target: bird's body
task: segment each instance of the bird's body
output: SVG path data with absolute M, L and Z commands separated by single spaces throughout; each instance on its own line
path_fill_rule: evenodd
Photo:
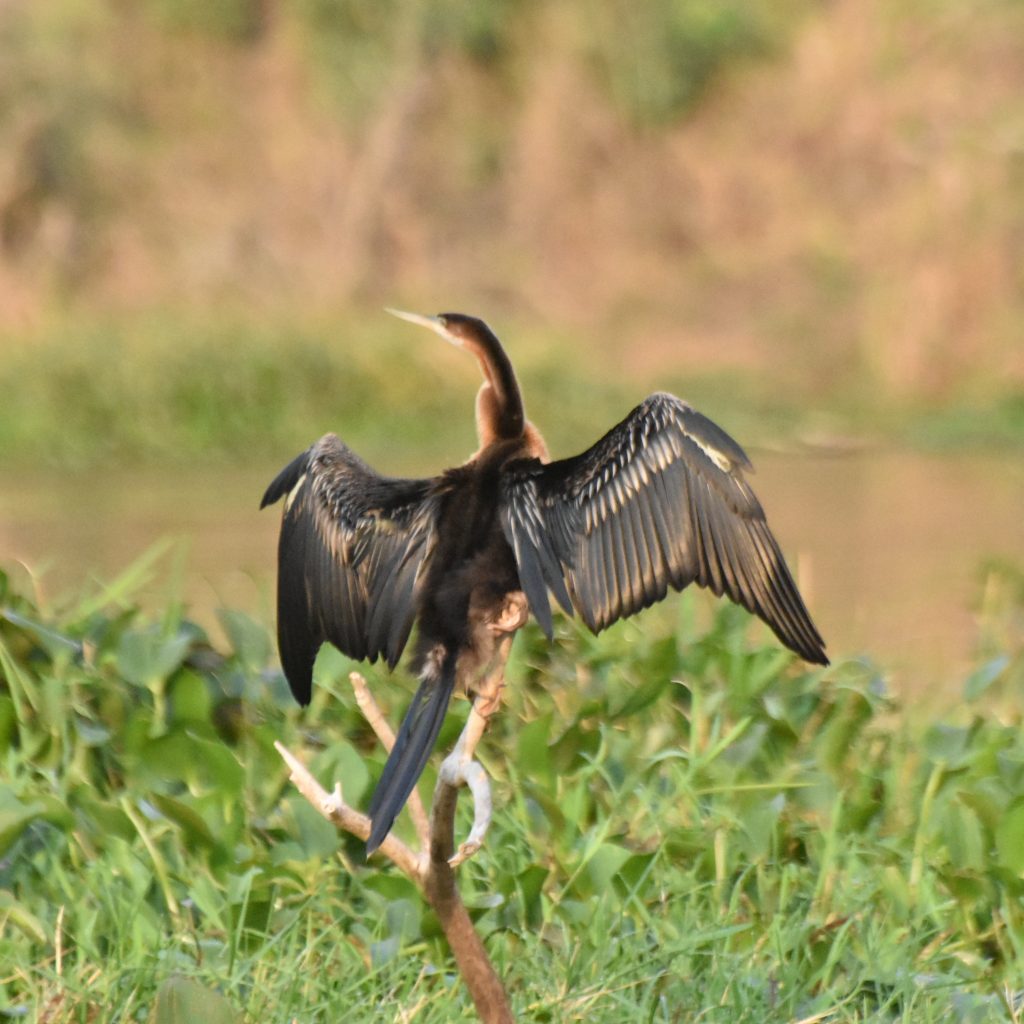
M 513 594 L 523 591 L 535 618 L 550 637 L 552 630 L 549 591 L 570 615 L 575 609 L 595 632 L 695 582 L 744 605 L 765 620 L 782 642 L 811 662 L 827 663 L 823 644 L 803 604 L 757 500 L 742 474 L 750 465 L 740 447 L 713 423 L 672 395 L 653 394 L 584 454 L 552 463 L 540 434 L 527 420 L 510 361 L 485 323 L 456 313 L 429 318 L 399 314 L 431 328 L 476 355 L 486 378 L 475 403 L 480 449 L 467 463 L 424 481 L 379 477 L 333 435 L 327 435 L 287 466 L 266 491 L 263 506 L 286 496 L 279 553 L 278 630 L 282 664 L 295 696 L 305 704 L 310 698 L 312 664 L 322 642 L 330 641 L 352 657 L 396 663 L 416 622 L 418 633 L 412 667 L 421 680 L 371 802 L 369 853 L 384 840 L 429 757 L 457 678 L 470 680 L 485 668 L 496 647 L 492 626 Z
M 440 480 L 435 547 L 426 570 L 417 611 L 421 633 L 417 648 L 417 664 L 426 655 L 425 646 L 440 643 L 459 651 L 472 641 L 474 612 L 483 613 L 488 605 L 500 606 L 507 594 L 520 589 L 518 572 L 514 556 L 502 528 L 497 500 L 503 470 L 508 462 L 531 455 L 523 444 L 506 441 L 489 446 L 466 465 L 447 471 Z

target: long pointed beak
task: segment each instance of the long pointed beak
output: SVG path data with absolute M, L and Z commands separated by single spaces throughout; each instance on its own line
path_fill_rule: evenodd
M 442 319 L 436 316 L 426 316 L 411 312 L 385 307 L 387 313 L 414 324 L 425 327 L 433 331 L 450 343 L 459 346 L 460 344 L 448 330 Z

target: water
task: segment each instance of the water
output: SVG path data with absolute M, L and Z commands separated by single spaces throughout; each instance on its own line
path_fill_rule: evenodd
M 935 456 L 917 453 L 868 451 L 841 455 L 754 454 L 758 470 L 753 481 L 833 657 L 868 653 L 887 670 L 894 690 L 911 699 L 950 702 L 958 692 L 972 657 L 977 628 L 972 610 L 980 594 L 982 564 L 992 556 L 1024 563 L 1024 458 L 1003 455 Z M 88 578 L 108 580 L 161 538 L 179 538 L 178 555 L 162 560 L 145 596 L 155 605 L 181 589 L 198 619 L 210 626 L 218 606 L 240 607 L 271 622 L 278 508 L 258 512 L 259 497 L 279 466 L 268 462 L 264 467 L 189 471 L 111 471 L 79 477 L 57 475 L 17 476 L 0 492 L 0 564 L 16 575 L 35 576 L 45 597 L 79 591 Z

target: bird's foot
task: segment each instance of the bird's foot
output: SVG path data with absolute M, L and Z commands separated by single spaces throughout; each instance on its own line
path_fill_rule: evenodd
M 441 765 L 439 780 L 453 787 L 466 786 L 470 789 L 473 799 L 473 823 L 469 834 L 448 862 L 451 867 L 457 867 L 481 849 L 492 818 L 492 799 L 489 778 L 479 762 L 468 758 L 463 743 L 459 742 L 456 747 Z
M 529 613 L 529 606 L 525 594 L 520 591 L 514 591 L 506 596 L 503 606 L 497 617 L 488 622 L 488 629 L 495 634 L 502 633 L 513 633 L 526 624 Z
M 449 859 L 448 863 L 450 867 L 455 868 L 459 866 L 479 851 L 482 846 L 482 841 L 472 841 L 468 840 L 460 844 L 458 851 Z

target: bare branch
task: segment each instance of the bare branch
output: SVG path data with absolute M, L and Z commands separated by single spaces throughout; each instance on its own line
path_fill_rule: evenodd
M 302 763 L 280 742 L 275 741 L 275 747 L 290 769 L 290 777 L 303 797 L 320 813 L 337 827 L 365 841 L 369 837 L 371 822 L 367 816 L 347 805 L 343 800 L 340 784 L 336 784 L 333 793 L 328 793 Z M 393 835 L 389 835 L 381 845 L 380 851 L 407 875 L 415 880 L 421 880 L 424 870 L 422 858 L 416 854 L 403 842 Z
M 482 1021 L 488 1024 L 513 1024 L 514 1020 L 504 988 L 492 965 L 485 948 L 459 895 L 455 882 L 452 861 L 459 862 L 453 851 L 454 816 L 459 786 L 446 780 L 443 768 L 433 801 L 431 817 L 431 838 L 427 871 L 423 882 L 425 894 L 438 917 L 464 980 Z M 463 773 L 465 765 L 459 764 L 459 771 Z
M 357 703 L 364 717 L 382 744 L 389 753 L 394 746 L 395 738 L 394 732 L 379 708 L 364 678 L 361 673 L 354 671 L 349 674 L 349 679 L 354 691 Z
M 473 695 L 473 706 L 457 744 L 441 765 L 429 820 L 416 790 L 410 797 L 409 808 L 422 849 L 420 855 L 392 834 L 386 837 L 379 850 L 420 887 L 438 917 L 464 981 L 484 1024 L 514 1024 L 508 998 L 456 888 L 453 868 L 480 849 L 491 820 L 492 802 L 488 777 L 473 755 L 491 715 L 499 708 L 504 684 L 504 669 L 514 632 L 524 624 L 528 610 L 524 594 L 511 595 L 497 616 L 485 621 L 482 647 L 487 653 L 484 665 L 462 682 Z M 370 818 L 346 804 L 339 784 L 329 794 L 298 759 L 280 743 L 274 743 L 291 772 L 291 778 L 305 799 L 335 826 L 365 841 L 371 830 Z M 379 740 L 390 752 L 395 737 L 360 673 L 349 675 L 358 705 Z M 460 787 L 469 787 L 474 801 L 474 823 L 466 840 L 454 851 L 454 818 Z

